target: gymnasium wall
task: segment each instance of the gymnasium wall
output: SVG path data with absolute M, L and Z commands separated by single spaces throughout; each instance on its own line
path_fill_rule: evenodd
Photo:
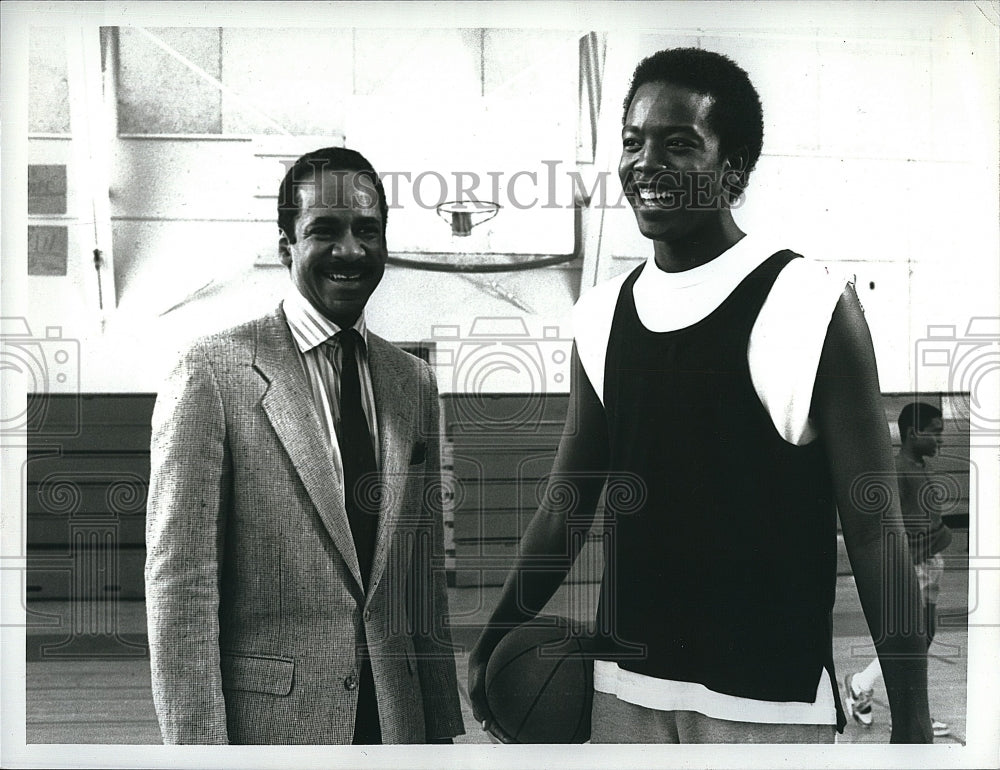
M 873 335 L 883 391 L 967 389 L 944 369 L 921 366 L 921 348 L 940 346 L 940 340 L 928 340 L 929 327 L 949 327 L 961 339 L 974 315 L 996 315 L 998 275 L 997 177 L 985 170 L 996 165 L 997 97 L 981 56 L 958 13 L 935 19 L 914 17 L 842 18 L 843 28 L 744 30 L 704 29 L 695 34 L 652 34 L 634 37 L 609 50 L 600 133 L 604 167 L 616 169 L 620 152 L 621 105 L 634 62 L 663 47 L 694 46 L 726 53 L 747 70 L 760 93 L 764 109 L 764 150 L 735 219 L 745 231 L 775 234 L 790 248 L 821 262 L 832 272 L 854 282 Z M 585 278 L 605 279 L 637 264 L 650 252 L 629 210 L 609 207 L 603 214 L 602 238 L 585 269 Z M 935 328 L 931 334 L 947 337 L 947 329 Z M 1000 334 L 995 321 L 987 333 Z
M 661 46 L 694 45 L 728 53 L 750 71 L 765 106 L 765 150 L 737 218 L 745 230 L 784 232 L 789 245 L 855 280 L 875 339 L 883 392 L 958 391 L 971 387 L 951 365 L 928 366 L 918 353 L 968 339 L 972 319 L 998 314 L 996 47 L 973 5 L 851 5 L 819 14 L 817 5 L 755 4 L 719 14 L 717 5 L 681 4 L 643 19 L 644 34 L 624 33 L 613 16 L 546 21 L 549 29 L 438 28 L 378 30 L 344 26 L 316 31 L 293 19 L 276 19 L 266 37 L 238 26 L 177 28 L 145 22 L 157 39 L 230 89 L 225 93 L 129 26 L 105 32 L 104 49 L 79 43 L 80 29 L 38 27 L 31 31 L 29 163 L 67 165 L 66 214 L 32 214 L 30 225 L 67 227 L 64 271 L 29 275 L 27 317 L 33 336 L 58 326 L 79 371 L 48 390 L 131 393 L 154 392 L 175 351 L 193 337 L 257 314 L 275 305 L 288 283 L 274 251 L 273 192 L 284 158 L 324 141 L 345 142 L 366 152 L 382 171 L 442 174 L 454 194 L 456 172 L 501 173 L 502 212 L 467 239 L 456 239 L 430 206 L 414 206 L 412 186 L 400 184 L 400 207 L 390 212 L 390 251 L 458 259 L 493 253 L 578 255 L 561 266 L 494 274 L 428 272 L 391 264 L 370 306 L 371 327 L 394 341 L 438 340 L 462 354 L 482 340 L 509 339 L 540 360 L 546 390 L 565 393 L 567 378 L 548 376 L 569 338 L 568 312 L 581 289 L 629 268 L 650 252 L 621 197 L 616 172 L 621 98 L 636 60 Z M 443 364 L 442 391 L 538 391 L 540 381 L 524 368 L 499 366 L 477 379 Z M 87 169 L 107 176 L 110 240 L 102 283 L 104 310 L 99 312 Z M 517 171 L 534 171 L 543 189 L 553 168 L 557 205 L 517 207 L 506 185 Z M 589 28 L 601 30 L 600 89 L 584 89 L 579 41 Z M 105 123 L 94 124 L 93 86 L 74 98 L 74 75 L 80 67 L 99 76 L 111 102 Z M 608 191 L 574 212 L 573 173 L 589 191 L 602 178 Z M 90 121 L 90 137 L 103 138 L 104 158 L 81 158 L 81 130 Z M 425 177 L 424 199 L 437 199 L 436 177 Z M 596 150 L 587 124 L 592 105 L 596 110 Z M 535 189 L 521 177 L 522 200 Z M 92 60 L 103 49 L 103 67 Z

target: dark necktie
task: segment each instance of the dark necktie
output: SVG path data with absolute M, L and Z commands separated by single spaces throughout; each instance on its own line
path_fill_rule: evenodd
M 364 587 L 368 586 L 376 536 L 381 497 L 381 491 L 374 448 L 368 422 L 362 406 L 362 396 L 357 357 L 357 346 L 361 339 L 356 329 L 346 329 L 334 335 L 342 350 L 340 377 L 340 415 L 338 438 L 344 474 L 345 502 Z M 376 693 L 371 663 L 365 647 L 359 660 L 357 709 L 352 740 L 353 744 L 382 744 Z M 334 346 L 327 344 L 323 348 L 333 362 Z
M 347 329 L 335 335 L 343 350 L 340 382 L 340 424 L 338 437 L 344 472 L 346 509 L 357 553 L 362 578 L 367 589 L 373 555 L 381 498 L 381 491 L 374 449 L 367 419 L 362 406 L 362 397 L 356 351 L 361 338 L 356 329 Z

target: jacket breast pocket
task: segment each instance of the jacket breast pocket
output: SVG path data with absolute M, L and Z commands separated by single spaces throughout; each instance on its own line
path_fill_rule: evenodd
M 294 675 L 294 661 L 289 658 L 273 656 L 262 656 L 223 652 L 221 656 L 221 670 L 224 689 L 264 693 L 282 696 L 288 695 L 292 690 Z

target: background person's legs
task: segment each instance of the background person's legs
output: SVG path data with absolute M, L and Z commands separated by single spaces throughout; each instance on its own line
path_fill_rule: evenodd
M 872 709 L 872 700 L 874 685 L 881 676 L 880 663 L 876 657 L 863 671 L 845 676 L 845 704 L 847 712 L 857 723 L 866 728 L 874 723 L 874 713 Z M 926 630 L 926 642 L 929 649 L 936 633 L 937 600 L 940 592 L 940 585 L 944 571 L 944 560 L 941 554 L 935 554 L 914 566 L 919 589 L 924 602 Z M 932 726 L 935 737 L 943 737 L 950 734 L 950 728 L 948 724 L 932 718 Z
M 934 638 L 936 631 L 936 608 L 940 590 L 940 585 L 944 571 L 944 560 L 941 554 L 935 554 L 915 566 L 915 570 L 921 594 L 925 603 L 925 612 L 927 627 L 927 643 L 929 647 Z
M 940 593 L 940 586 L 944 571 L 944 557 L 938 552 L 916 566 L 915 570 L 921 594 L 925 603 L 925 616 L 927 628 L 926 635 L 928 650 L 933 642 L 936 632 L 937 599 Z M 951 731 L 948 724 L 932 718 L 932 729 L 936 737 L 943 737 L 949 735 Z

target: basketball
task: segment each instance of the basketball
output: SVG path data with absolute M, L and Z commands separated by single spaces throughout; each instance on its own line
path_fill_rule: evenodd
M 540 616 L 508 633 L 493 652 L 488 662 L 485 681 L 485 696 L 496 723 L 518 743 L 581 743 L 589 739 L 593 691 L 593 659 L 587 653 L 587 640 L 581 634 L 579 626 L 562 617 Z

